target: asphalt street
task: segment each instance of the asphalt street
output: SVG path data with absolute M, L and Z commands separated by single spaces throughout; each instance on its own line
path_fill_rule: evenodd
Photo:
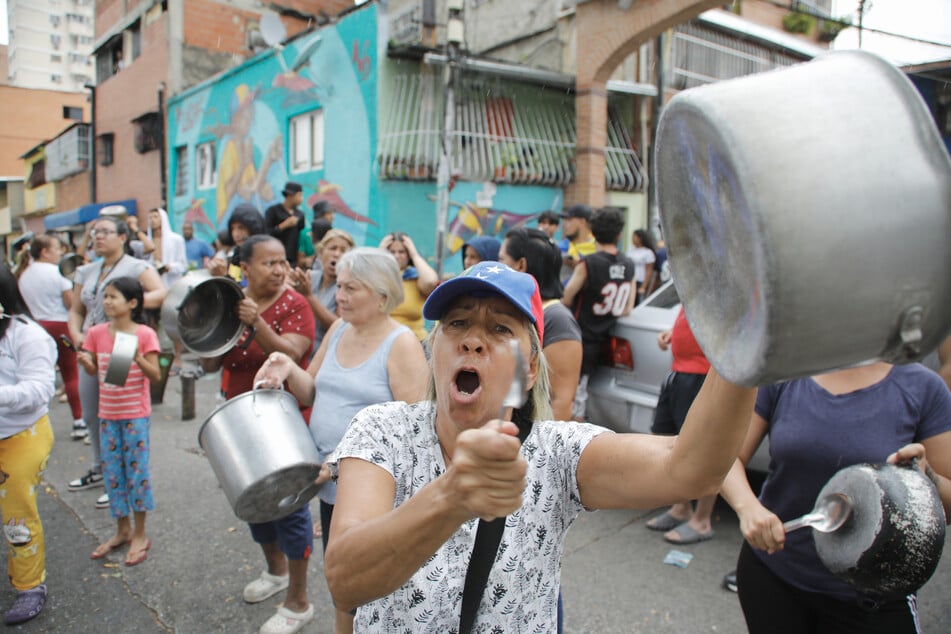
M 162 404 L 154 406 L 152 421 L 152 466 L 157 509 L 148 516 L 148 533 L 154 544 L 145 563 L 131 568 L 124 566 L 124 549 L 96 562 L 88 557 L 98 543 L 109 538 L 116 527 L 107 510 L 98 510 L 93 506 L 102 489 L 68 493 L 66 483 L 89 469 L 91 448 L 69 438 L 70 417 L 67 405 L 54 402 L 51 413 L 56 439 L 38 502 L 45 529 L 49 595 L 47 606 L 37 619 L 11 629 L 26 632 L 101 632 L 253 633 L 272 613 L 281 600 L 281 594 L 254 606 L 245 603 L 241 595 L 244 585 L 259 574 L 264 561 L 245 524 L 235 517 L 196 441 L 200 425 L 216 406 L 217 375 L 197 380 L 195 419 L 182 421 L 180 379 L 170 378 Z M 574 525 L 567 544 L 562 581 L 566 616 L 566 632 L 628 633 L 645 632 L 744 632 L 745 628 L 736 595 L 720 588 L 721 577 L 732 568 L 741 542 L 735 515 L 721 503 L 714 514 L 716 537 L 711 541 L 678 549 L 694 555 L 686 569 L 662 563 L 672 546 L 643 524 L 655 511 L 602 511 L 584 514 Z M 945 556 L 934 578 L 920 593 L 921 620 L 924 632 L 947 632 L 951 621 L 951 561 Z M 309 566 L 309 593 L 318 615 L 306 632 L 332 632 L 332 608 L 324 579 L 319 544 Z M 14 593 L 8 584 L 0 584 L 0 611 L 12 605 Z

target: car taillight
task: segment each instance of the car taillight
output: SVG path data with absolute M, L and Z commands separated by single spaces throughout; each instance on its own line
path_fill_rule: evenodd
M 633 371 L 633 355 L 629 341 L 623 338 L 611 336 L 603 342 L 601 350 L 601 364 L 616 368 Z

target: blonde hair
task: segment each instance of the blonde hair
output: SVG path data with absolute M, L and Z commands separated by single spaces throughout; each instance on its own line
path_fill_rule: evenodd
M 339 238 L 348 244 L 350 249 L 355 248 L 355 242 L 352 236 L 347 232 L 341 229 L 335 229 L 331 228 L 323 237 L 316 246 L 316 253 L 319 255 L 324 247 L 331 239 Z
M 529 392 L 526 404 L 519 408 L 531 421 L 549 420 L 553 419 L 553 413 L 551 407 L 551 391 L 548 363 L 542 348 L 537 329 L 529 323 L 530 344 L 532 360 L 537 360 L 538 368 L 535 382 Z M 433 362 L 434 355 L 430 354 L 428 364 L 428 375 L 426 399 L 433 402 L 437 401 Z M 426 338 L 425 342 L 427 349 L 432 350 L 436 335 L 442 329 L 439 321 Z

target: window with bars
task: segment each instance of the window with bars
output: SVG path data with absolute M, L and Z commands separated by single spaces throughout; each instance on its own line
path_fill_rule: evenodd
M 112 164 L 114 159 L 114 133 L 108 133 L 97 136 L 97 154 L 99 158 L 99 165 L 104 166 L 108 166 Z
M 188 170 L 188 150 L 187 146 L 177 146 L 175 150 L 176 163 L 175 182 L 174 192 L 176 196 L 181 196 L 187 194 L 188 178 L 187 180 Z
M 802 60 L 759 44 L 739 39 L 693 23 L 688 23 L 677 27 L 673 40 L 671 62 L 668 67 L 668 82 L 671 87 L 680 90 L 718 81 L 747 75 L 797 63 Z
M 324 156 L 324 118 L 322 110 L 316 110 L 292 118 L 290 122 L 290 137 L 291 173 L 297 173 L 322 169 Z
M 216 148 L 214 142 L 206 142 L 198 145 L 196 149 L 196 160 L 197 164 L 196 181 L 198 184 L 198 189 L 205 189 L 217 187 Z

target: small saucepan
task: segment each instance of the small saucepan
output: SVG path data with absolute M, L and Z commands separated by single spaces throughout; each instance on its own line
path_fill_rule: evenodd
M 137 336 L 117 331 L 115 338 L 110 360 L 103 379 L 104 383 L 117 386 L 124 386 L 137 351 L 138 341 Z
M 860 464 L 842 469 L 834 475 L 819 493 L 818 500 L 834 496 L 844 496 L 851 510 L 842 526 L 831 532 L 813 531 L 817 552 L 824 565 L 834 574 L 848 583 L 863 595 L 878 600 L 898 599 L 916 591 L 928 581 L 935 571 L 942 553 L 945 537 L 946 522 L 944 510 L 935 487 L 914 465 Z

